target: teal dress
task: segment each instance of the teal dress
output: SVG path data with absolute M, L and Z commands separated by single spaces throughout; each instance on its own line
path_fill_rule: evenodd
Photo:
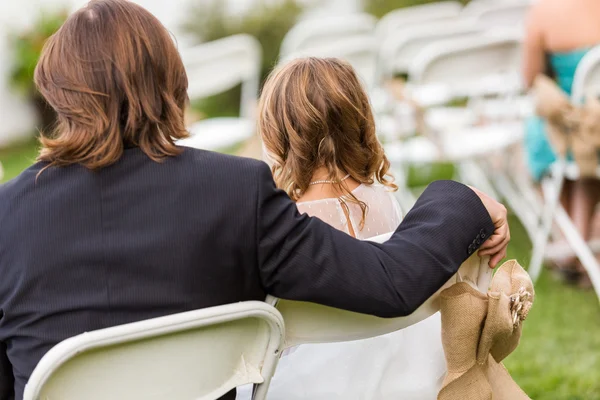
M 534 180 L 539 181 L 548 170 L 551 164 L 556 160 L 556 156 L 550 144 L 546 135 L 545 123 L 543 119 L 538 117 L 531 117 L 526 122 L 525 146 L 529 168 Z M 556 81 L 560 88 L 570 96 L 572 89 L 573 80 L 577 66 L 589 49 L 587 48 L 569 52 L 555 53 L 550 56 L 550 65 L 556 77 Z

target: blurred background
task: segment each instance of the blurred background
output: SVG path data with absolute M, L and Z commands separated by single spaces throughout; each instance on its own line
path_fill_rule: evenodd
M 354 65 L 371 97 L 380 138 L 384 145 L 400 187 L 398 197 L 404 209 L 409 210 L 419 192 L 429 182 L 436 179 L 455 179 L 474 185 L 504 201 L 510 209 L 512 234 L 509 258 L 516 258 L 536 280 L 536 303 L 526 323 L 521 345 L 504 363 L 517 382 L 532 398 L 553 400 L 600 399 L 600 270 L 595 254 L 599 249 L 595 216 L 590 218 L 590 232 L 582 232 L 559 200 L 564 177 L 577 182 L 577 168 L 568 160 L 555 157 L 552 168 L 536 179 L 531 178 L 526 165 L 524 141 L 528 122 L 534 115 L 536 100 L 529 92 L 522 70 L 527 17 L 532 3 L 524 0 L 485 0 L 439 1 L 415 0 L 135 0 L 159 18 L 175 36 L 189 75 L 191 104 L 187 117 L 192 136 L 188 145 L 261 159 L 263 149 L 254 129 L 256 99 L 263 79 L 277 63 L 305 55 L 341 57 Z M 37 134 L 52 127 L 54 115 L 37 93 L 31 77 L 45 39 L 58 29 L 70 12 L 87 2 L 78 0 L 4 0 L 0 4 L 0 182 L 8 181 L 34 162 L 39 148 Z M 579 64 L 573 84 L 571 101 L 576 104 L 600 86 L 600 60 L 597 49 L 591 49 Z M 585 285 L 565 279 L 559 268 L 550 268 L 556 259 L 575 258 Z

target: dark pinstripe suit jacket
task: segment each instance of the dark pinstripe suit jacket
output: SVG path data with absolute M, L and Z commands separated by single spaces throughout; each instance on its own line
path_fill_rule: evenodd
M 22 398 L 24 386 L 38 361 L 51 347 L 66 338 L 92 330 L 168 314 L 246 300 L 263 300 L 268 292 L 281 298 L 311 301 L 350 310 L 387 317 L 408 315 L 450 278 L 476 245 L 493 232 L 494 226 L 478 197 L 463 185 L 448 181 L 431 184 L 387 244 L 362 243 L 318 220 L 299 214 L 290 199 L 275 187 L 268 167 L 262 162 L 191 149 L 161 163 L 150 161 L 138 148 L 127 149 L 119 163 L 94 173 L 80 166 L 47 169 L 35 180 L 44 163 L 35 164 L 15 179 L 0 187 L 0 399 Z

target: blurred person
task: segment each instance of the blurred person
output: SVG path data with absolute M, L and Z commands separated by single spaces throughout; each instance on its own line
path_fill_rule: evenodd
M 386 244 L 363 243 L 315 218 L 300 214 L 286 193 L 276 188 L 269 167 L 263 162 L 177 146 L 175 140 L 186 137 L 184 110 L 188 101 L 186 72 L 170 34 L 153 15 L 134 3 L 124 0 L 95 0 L 71 15 L 58 32 L 47 41 L 35 71 L 35 81 L 42 95 L 57 112 L 59 122 L 54 133 L 42 132 L 39 161 L 0 188 L 0 400 L 21 399 L 26 382 L 39 361 L 56 343 L 84 332 L 186 311 L 247 300 L 264 300 L 267 293 L 282 298 L 316 302 L 348 310 L 387 317 L 409 315 L 453 275 L 468 256 L 476 250 L 491 255 L 490 266 L 494 266 L 504 257 L 509 237 L 505 208 L 484 194 L 453 181 L 432 183 Z M 233 389 L 223 399 L 236 397 Z
M 320 219 L 337 229 L 360 240 L 395 231 L 402 219 L 401 207 L 392 193 L 398 189 L 389 175 L 390 164 L 376 135 L 374 119 L 367 95 L 352 67 L 346 62 L 331 58 L 306 58 L 292 61 L 272 73 L 265 83 L 259 105 L 258 126 L 277 186 L 286 191 L 301 212 Z M 400 331 L 369 339 L 341 343 L 313 344 L 299 346 L 281 359 L 271 384 L 268 399 L 273 400 L 393 399 L 432 400 L 436 398 L 446 372 L 446 364 L 441 341 L 441 316 L 437 313 L 424 321 Z
M 600 43 L 600 3 L 596 0 L 540 0 L 533 5 L 527 20 L 523 72 L 526 83 L 530 88 L 538 74 L 545 74 L 555 79 L 559 87 L 567 94 L 571 95 L 573 80 L 579 62 L 591 48 Z M 561 199 L 562 204 L 585 240 L 590 239 L 595 206 L 600 198 L 600 181 L 593 178 L 584 178 L 574 181 L 565 181 Z M 539 116 L 527 120 L 525 145 L 527 153 L 528 163 L 533 178 L 538 181 L 547 173 L 551 164 L 557 159 L 546 134 L 545 123 Z M 555 260 L 564 277 L 569 281 L 578 283 L 581 287 L 590 287 L 590 281 L 585 271 L 575 257 Z

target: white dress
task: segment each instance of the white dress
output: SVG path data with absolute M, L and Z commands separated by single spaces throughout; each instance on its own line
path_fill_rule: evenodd
M 369 339 L 350 342 L 302 345 L 284 352 L 271 383 L 267 400 L 435 400 L 446 372 L 446 365 L 441 340 L 441 316 L 437 313 L 426 320 L 400 331 Z M 338 229 L 349 234 L 348 223 L 352 224 L 356 238 L 365 239 L 395 230 L 402 218 L 400 207 L 393 195 L 382 185 L 361 185 L 352 192 L 356 197 L 367 204 L 368 210 L 363 229 L 359 229 L 362 212 L 358 205 L 348 203 L 350 221 L 348 221 L 338 199 L 327 199 L 298 203 L 299 211 L 319 218 Z M 249 387 L 238 388 L 238 400 L 250 399 Z

